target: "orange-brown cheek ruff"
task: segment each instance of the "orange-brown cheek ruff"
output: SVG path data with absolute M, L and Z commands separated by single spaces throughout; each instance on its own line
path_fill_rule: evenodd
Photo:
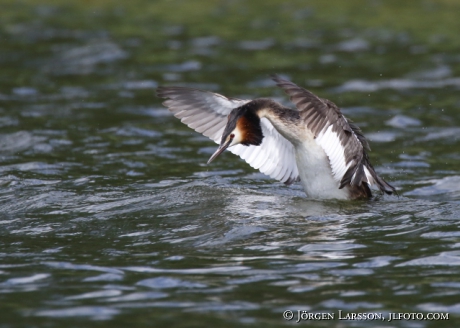
M 247 146 L 252 145 L 259 146 L 262 142 L 264 136 L 263 135 L 260 123 L 260 118 L 255 114 L 243 109 L 243 113 L 240 117 L 236 118 L 236 125 L 235 122 L 235 118 L 230 116 L 228 118 L 228 122 L 223 134 L 222 139 L 223 140 L 218 148 L 208 161 L 207 164 L 211 163 L 216 158 L 229 147 L 239 144 Z M 226 133 L 231 131 L 231 133 L 225 138 Z
M 260 123 L 260 119 L 255 115 L 245 115 L 240 117 L 236 124 L 236 128 L 240 131 L 241 135 L 241 144 L 246 146 L 253 145 L 259 146 L 262 142 L 264 136 L 263 135 Z

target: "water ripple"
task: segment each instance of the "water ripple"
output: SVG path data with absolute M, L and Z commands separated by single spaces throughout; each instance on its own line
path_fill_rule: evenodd
M 114 274 L 123 274 L 123 271 L 116 269 L 98 266 L 82 264 L 74 264 L 67 262 L 42 262 L 42 264 L 50 267 L 58 269 L 79 270 L 96 271 L 100 271 L 109 273 Z
M 196 283 L 182 280 L 168 277 L 156 277 L 158 278 L 153 278 L 142 280 L 136 283 L 136 285 L 143 286 L 156 289 L 171 288 L 177 288 L 181 287 L 190 288 L 203 288 L 207 286 L 200 283 Z
M 109 320 L 114 316 L 120 313 L 120 311 L 114 308 L 101 306 L 81 306 L 79 307 L 74 307 L 61 309 L 37 311 L 34 315 L 36 316 L 45 317 L 63 318 L 72 317 L 89 317 L 94 320 Z

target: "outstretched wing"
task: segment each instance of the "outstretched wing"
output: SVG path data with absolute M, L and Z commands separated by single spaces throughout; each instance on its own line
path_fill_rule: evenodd
M 241 106 L 250 101 L 224 97 L 219 94 L 186 87 L 159 87 L 156 92 L 159 97 L 168 99 L 162 103 L 178 118 L 185 124 L 196 131 L 208 137 L 218 144 L 220 143 L 222 134 L 227 123 L 227 117 L 233 109 Z M 227 149 L 243 159 L 252 167 L 271 177 L 287 184 L 291 184 L 299 179 L 298 170 L 296 164 L 293 145 L 282 136 L 278 132 L 268 120 L 264 118 L 260 121 L 264 138 L 260 146 L 246 146 L 239 144 Z
M 304 121 L 307 127 L 311 130 L 315 137 L 316 143 L 322 147 L 329 159 L 334 178 L 340 183 L 339 189 L 347 185 L 359 186 L 364 182 L 370 185 L 377 185 L 380 190 L 389 194 L 393 193 L 396 190 L 377 175 L 369 161 L 366 150 L 370 150 L 369 146 L 360 129 L 355 125 L 347 120 L 342 114 L 339 108 L 329 100 L 323 99 L 287 80 L 274 76 L 274 81 L 289 95 L 291 100 L 300 112 L 300 116 Z

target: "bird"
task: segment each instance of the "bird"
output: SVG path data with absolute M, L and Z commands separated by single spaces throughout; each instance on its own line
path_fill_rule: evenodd
M 212 92 L 187 87 L 173 86 L 159 86 L 156 91 L 158 97 L 166 99 L 162 104 L 183 123 L 220 145 L 207 162 L 209 164 L 227 149 L 242 158 L 252 167 L 271 177 L 288 185 L 300 181 L 308 198 L 317 199 L 369 199 L 373 197 L 370 187 L 378 189 L 384 194 L 396 194 L 396 189 L 378 175 L 371 164 L 367 153 L 370 149 L 369 144 L 359 127 L 344 116 L 339 108 L 333 102 L 320 97 L 288 80 L 277 75 L 271 76 L 277 86 L 286 92 L 295 108 L 289 108 L 269 98 L 258 98 L 251 100 L 245 100 L 228 97 Z

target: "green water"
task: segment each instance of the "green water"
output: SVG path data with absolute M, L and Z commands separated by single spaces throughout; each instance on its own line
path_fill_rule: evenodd
M 0 12 L 0 327 L 246 327 L 274 327 L 297 324 L 298 310 L 333 315 L 333 320 L 303 320 L 296 325 L 319 327 L 454 327 L 460 324 L 460 154 L 460 40 L 459 1 L 145 1 L 24 1 L 2 0 Z M 275 87 L 268 77 L 276 72 L 336 103 L 360 126 L 372 145 L 371 160 L 379 174 L 399 189 L 400 197 L 380 197 L 368 202 L 313 201 L 306 198 L 300 185 L 287 187 L 264 176 L 228 152 L 209 166 L 204 165 L 217 145 L 183 125 L 168 112 L 154 95 L 157 85 L 181 85 L 201 88 L 240 98 L 269 97 L 286 102 L 283 92 Z M 390 313 L 448 314 L 449 320 L 388 320 Z M 351 313 L 382 314 L 375 320 L 339 320 L 340 310 L 342 318 Z M 282 319 L 285 310 L 293 310 L 293 320 Z

